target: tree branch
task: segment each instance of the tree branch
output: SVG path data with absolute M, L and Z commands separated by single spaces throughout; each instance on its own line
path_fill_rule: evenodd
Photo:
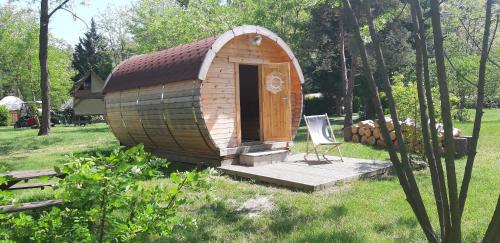
M 86 25 L 87 29 L 89 29 L 89 27 L 85 20 L 84 20 L 75 14 L 75 13 L 68 9 L 63 7 L 62 7 L 59 9 L 64 10 L 68 12 L 75 18 L 80 20 L 81 21 Z
M 466 34 L 472 39 L 474 46 L 475 47 L 480 51 L 481 51 L 481 49 L 478 42 L 475 39 L 470 32 L 470 31 L 466 26 L 460 18 L 459 21 L 462 26 L 465 30 Z M 498 68 L 500 68 L 500 64 L 499 64 L 495 61 L 494 62 L 489 56 L 487 60 L 492 64 Z M 497 16 L 497 25 L 498 23 L 498 14 Z M 496 31 L 496 26 L 495 29 Z
M 459 196 L 460 216 L 463 212 L 468 192 L 469 184 L 471 179 L 474 161 L 477 151 L 477 146 L 480 134 L 481 123 L 483 114 L 483 107 L 485 90 L 486 63 L 488 56 L 488 50 L 491 22 L 491 14 L 493 2 L 495 0 L 487 0 L 486 5 L 486 17 L 483 37 L 482 41 L 481 56 L 479 68 L 477 90 L 476 106 L 474 123 L 470 145 L 468 151 L 467 160 Z
M 447 54 L 446 53 L 445 51 L 444 54 L 444 55 L 446 59 L 450 65 L 453 70 L 464 80 L 469 84 L 475 87 L 477 87 L 477 85 L 469 79 L 464 76 L 460 71 L 460 70 L 457 69 L 451 61 Z
M 493 44 L 494 40 L 495 39 L 498 26 L 498 23 L 500 15 L 498 14 L 497 13 L 496 18 L 497 16 L 495 26 L 492 37 L 489 44 L 488 55 L 488 57 L 491 50 L 491 48 Z
M 404 6 L 402 8 L 394 20 L 395 21 L 399 21 L 399 19 L 406 7 L 408 3 L 409 2 L 405 2 Z
M 64 5 L 69 2 L 69 0 L 65 0 L 60 4 L 48 14 L 48 16 L 49 20 L 51 16 L 58 10 L 62 8 L 63 8 Z

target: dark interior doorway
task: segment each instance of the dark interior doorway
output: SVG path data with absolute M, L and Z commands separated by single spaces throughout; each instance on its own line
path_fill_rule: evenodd
M 258 66 L 254 65 L 239 65 L 239 75 L 240 85 L 239 83 L 240 91 L 240 108 L 241 130 L 241 134 L 242 142 L 260 141 L 260 133 L 259 98 L 259 81 Z

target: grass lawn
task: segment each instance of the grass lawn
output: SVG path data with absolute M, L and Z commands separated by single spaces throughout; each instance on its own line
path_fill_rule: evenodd
M 213 176 L 214 200 L 210 202 L 200 202 L 183 208 L 183 213 L 195 215 L 198 227 L 194 229 L 177 231 L 168 241 L 221 241 L 252 242 L 256 241 L 303 242 L 384 242 L 390 241 L 403 242 L 424 242 L 425 238 L 407 202 L 396 177 L 360 180 L 315 193 L 298 192 L 247 181 L 241 181 L 224 176 Z M 96 124 L 85 127 L 54 127 L 51 137 L 36 137 L 36 130 L 27 129 L 15 130 L 11 128 L 0 128 L 0 170 L 14 170 L 44 168 L 49 168 L 65 161 L 65 153 L 84 153 L 107 150 L 117 146 L 117 142 L 107 126 L 103 124 Z M 479 147 L 463 219 L 463 237 L 466 242 L 481 240 L 491 217 L 500 189 L 500 144 L 497 140 L 500 136 L 500 109 L 486 111 L 483 121 Z M 236 210 L 244 201 L 257 196 L 266 196 L 275 204 L 273 209 L 256 217 L 251 217 Z M 343 156 L 373 159 L 387 159 L 388 155 L 385 151 L 358 144 L 346 143 L 342 148 Z M 433 223 L 438 226 L 433 199 L 429 171 L 418 172 L 417 179 Z M 50 197 L 52 191 L 47 189 L 21 192 L 17 194 L 21 201 Z M 301 128 L 295 140 L 294 152 L 302 152 L 305 148 L 305 129 Z M 467 135 L 471 134 L 473 123 L 454 123 Z M 460 182 L 465 163 L 465 158 L 456 161 Z M 341 125 L 334 125 L 338 130 Z

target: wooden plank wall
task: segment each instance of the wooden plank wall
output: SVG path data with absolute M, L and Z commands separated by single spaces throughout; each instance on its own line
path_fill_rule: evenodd
M 262 36 L 262 44 L 258 46 L 251 45 L 251 40 L 255 36 L 252 34 L 237 37 L 228 42 L 217 54 L 209 69 L 206 80 L 202 81 L 201 92 L 201 108 L 205 122 L 211 137 L 219 149 L 239 146 L 236 114 L 237 110 L 236 89 L 236 73 L 234 61 L 242 60 L 243 64 L 276 63 L 291 61 L 288 56 L 274 41 Z M 301 116 L 302 106 L 302 93 L 301 86 L 297 72 L 291 64 L 291 92 L 292 134 L 295 135 L 298 128 Z
M 107 118 L 113 132 L 121 143 L 131 147 L 142 142 L 147 150 L 154 151 L 160 151 L 164 154 L 175 153 L 195 154 L 212 158 L 218 154 L 213 143 L 209 139 L 207 131 L 200 110 L 200 82 L 195 80 L 188 80 L 153 86 L 110 93 L 105 95 Z

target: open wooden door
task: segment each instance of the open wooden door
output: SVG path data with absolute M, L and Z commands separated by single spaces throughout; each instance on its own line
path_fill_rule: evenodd
M 291 119 L 290 96 L 290 74 L 289 63 L 277 63 L 275 64 L 262 64 L 260 71 L 260 102 L 261 136 L 262 141 L 266 142 L 275 141 L 291 141 Z

